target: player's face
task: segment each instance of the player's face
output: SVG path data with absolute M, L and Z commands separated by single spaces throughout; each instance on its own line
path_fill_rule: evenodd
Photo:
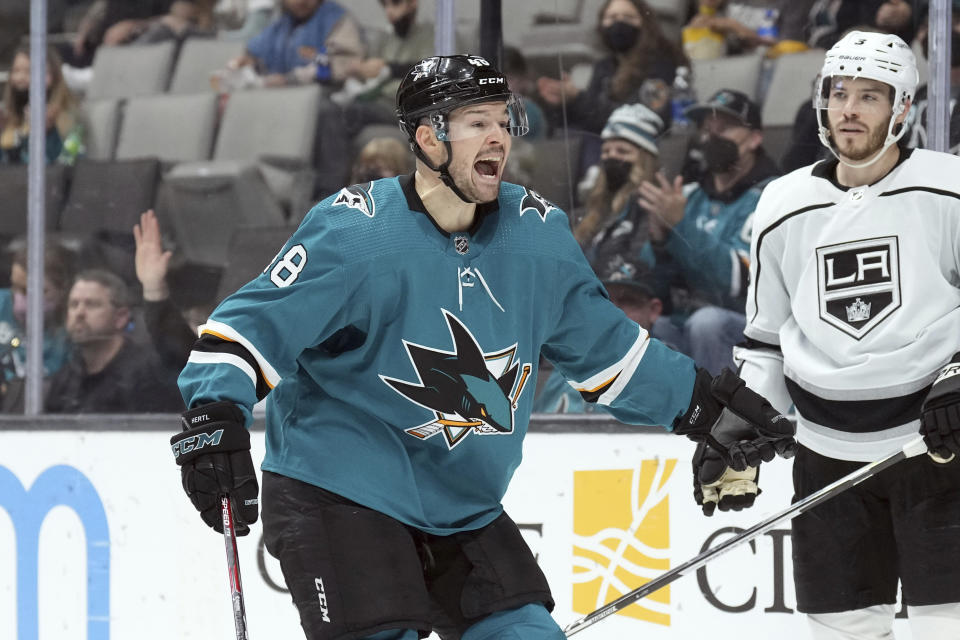
M 508 131 L 509 122 L 508 109 L 503 101 L 464 106 L 451 112 L 449 119 L 450 137 L 453 155 L 449 171 L 459 189 L 472 201 L 480 203 L 497 199 L 503 173 L 512 144 L 512 139 Z
M 858 162 L 869 159 L 882 149 L 887 135 L 892 111 L 889 85 L 870 79 L 842 77 L 835 77 L 830 80 L 827 108 L 830 135 L 839 155 L 847 160 Z
M 87 344 L 109 338 L 118 334 L 125 324 L 126 319 L 122 312 L 112 302 L 109 289 L 98 282 L 79 280 L 72 286 L 68 299 L 66 328 L 73 344 Z

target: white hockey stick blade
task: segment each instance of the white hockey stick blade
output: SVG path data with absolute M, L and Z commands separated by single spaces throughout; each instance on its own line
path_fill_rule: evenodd
M 784 521 L 789 520 L 875 475 L 900 461 L 925 453 L 927 449 L 921 436 L 908 442 L 899 450 L 884 458 L 868 464 L 771 516 L 734 537 L 726 540 L 602 607 L 570 624 L 564 629 L 564 633 L 569 637 L 668 585 L 680 577 L 696 570 L 733 548 L 765 533 Z

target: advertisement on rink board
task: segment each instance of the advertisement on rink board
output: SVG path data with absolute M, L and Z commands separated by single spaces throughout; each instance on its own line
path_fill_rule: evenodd
M 179 486 L 179 473 L 168 451 L 168 434 L 160 432 L 116 433 L 6 431 L 0 453 L 0 637 L 21 640 L 184 640 L 234 637 L 223 537 L 204 526 Z M 763 492 L 753 509 L 705 518 L 691 496 L 690 458 L 694 447 L 688 440 L 667 434 L 529 434 L 525 442 L 525 455 L 504 504 L 519 525 L 549 580 L 557 605 L 553 615 L 562 627 L 790 504 L 790 463 L 780 460 L 764 465 L 760 480 Z M 807 638 L 806 621 L 795 610 L 788 522 L 749 543 L 738 546 L 704 567 L 576 635 L 584 640 L 614 638 L 699 639 L 707 627 L 712 637 Z M 277 562 L 264 551 L 259 522 L 249 536 L 239 539 L 240 562 L 250 638 L 303 638 Z M 263 458 L 263 433 L 253 432 L 254 460 Z M 897 638 L 911 638 L 904 619 L 895 624 Z

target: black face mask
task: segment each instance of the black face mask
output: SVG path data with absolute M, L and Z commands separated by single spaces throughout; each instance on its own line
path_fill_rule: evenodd
M 638 41 L 641 30 L 637 27 L 627 23 L 618 21 L 609 26 L 602 29 L 602 38 L 607 47 L 616 53 L 623 53 L 630 50 Z
M 960 67 L 960 34 L 955 30 L 951 32 L 951 67 Z M 929 59 L 928 34 L 925 34 L 921 39 L 921 45 L 927 59 Z
M 717 174 L 727 173 L 733 169 L 739 160 L 739 149 L 736 143 L 726 138 L 710 135 L 699 145 L 702 152 L 706 168 L 710 173 Z
M 29 89 L 17 89 L 11 87 L 11 93 L 14 109 L 18 113 L 22 112 L 28 103 L 29 101 Z
M 614 158 L 606 158 L 601 161 L 601 166 L 606 179 L 608 191 L 614 192 L 620 189 L 628 180 L 632 167 L 632 162 Z
M 391 24 L 395 34 L 400 38 L 405 38 L 409 32 L 414 22 L 415 15 L 414 12 L 406 13 Z

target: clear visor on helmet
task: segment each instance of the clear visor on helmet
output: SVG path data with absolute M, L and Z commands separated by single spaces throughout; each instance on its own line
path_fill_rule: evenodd
M 429 115 L 429 119 L 439 140 L 451 142 L 479 137 L 488 137 L 492 135 L 505 136 L 524 136 L 529 130 L 527 116 L 522 100 L 514 93 L 506 101 L 481 101 L 461 106 L 446 114 L 438 112 Z
M 819 84 L 819 93 L 816 97 L 815 106 L 828 112 L 833 120 L 842 114 L 873 115 L 883 116 L 891 114 L 893 88 L 888 84 L 868 78 L 836 75 L 822 78 Z

